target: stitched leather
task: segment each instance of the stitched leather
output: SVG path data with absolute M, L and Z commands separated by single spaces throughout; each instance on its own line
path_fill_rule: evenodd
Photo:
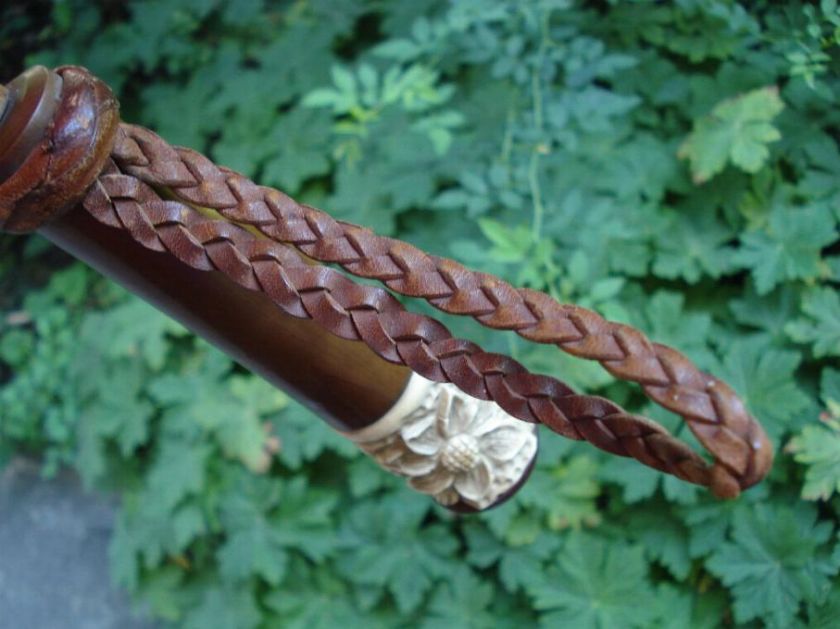
M 196 269 L 220 271 L 244 287 L 266 293 L 283 311 L 293 316 L 310 318 L 340 337 L 363 341 L 385 360 L 406 365 L 431 380 L 452 382 L 472 396 L 495 400 L 509 413 L 525 421 L 540 422 L 567 438 L 584 439 L 611 453 L 635 458 L 644 464 L 711 489 L 720 497 L 733 497 L 765 476 L 773 461 L 773 450 L 765 433 L 728 385 L 702 372 L 676 350 L 652 342 L 636 329 L 607 321 L 595 313 L 576 306 L 564 305 L 537 291 L 516 288 L 491 275 L 470 270 L 453 261 L 432 256 L 404 242 L 379 236 L 364 228 L 335 220 L 322 211 L 299 204 L 279 191 L 260 186 L 190 150 L 171 146 L 147 129 L 120 124 L 111 157 L 84 199 L 83 206 L 102 223 L 124 230 L 147 248 L 166 252 Z M 653 421 L 631 414 L 601 397 L 580 395 L 555 378 L 533 374 L 507 356 L 488 353 L 473 343 L 455 338 L 436 320 L 406 311 L 386 289 L 357 284 L 330 267 L 307 264 L 298 253 L 281 243 L 289 243 L 312 259 L 339 264 L 350 273 L 379 280 L 395 292 L 423 298 L 446 312 L 471 316 L 490 328 L 514 330 L 531 341 L 554 344 L 568 353 L 598 361 L 616 377 L 640 383 L 648 397 L 681 415 L 715 460 L 712 465 Z M 20 178 L 29 194 L 57 193 L 45 172 L 28 171 Z M 74 182 L 62 177 L 61 199 L 78 198 L 89 185 L 87 176 Z M 55 117 L 42 146 L 61 138 L 73 116 Z M 106 129 L 117 116 L 115 103 L 103 99 L 95 110 Z M 102 141 L 90 143 L 90 152 L 80 157 L 86 169 L 101 162 Z M 214 208 L 227 220 L 212 220 L 190 205 Z M 75 105 L 62 93 L 61 112 Z M 16 214 L 22 209 L 11 200 L 7 210 Z M 260 238 L 234 223 L 258 230 Z
M 46 132 L 15 171 L 5 180 L 0 179 L 0 230 L 19 233 L 33 231 L 46 222 L 73 208 L 102 169 L 112 147 L 119 120 L 117 103 L 108 87 L 81 67 L 65 66 L 50 74 L 45 68 L 35 68 L 61 86 L 60 98 Z M 42 96 L 46 100 L 56 96 L 46 91 Z M 0 154 L 8 147 L 1 146 Z

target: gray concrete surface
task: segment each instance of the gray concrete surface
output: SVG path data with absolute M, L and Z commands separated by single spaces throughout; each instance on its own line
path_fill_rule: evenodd
M 134 612 L 127 597 L 115 589 L 109 578 L 107 549 L 113 525 L 115 504 L 111 498 L 86 493 L 73 473 L 65 472 L 51 480 L 41 479 L 38 463 L 27 459 L 16 459 L 0 473 L 0 629 L 151 629 L 155 625 Z

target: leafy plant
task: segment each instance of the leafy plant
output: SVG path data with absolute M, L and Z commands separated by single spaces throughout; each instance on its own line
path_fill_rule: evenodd
M 457 517 L 404 488 L 315 417 L 155 311 L 36 238 L 0 238 L 0 463 L 20 451 L 42 456 L 46 474 L 72 465 L 90 486 L 117 492 L 122 500 L 110 551 L 113 578 L 156 617 L 179 627 L 508 627 L 565 625 L 603 627 L 834 626 L 840 606 L 840 378 L 835 363 L 840 351 L 840 153 L 836 140 L 840 15 L 836 1 L 782 3 L 700 0 L 585 3 L 571 0 L 251 1 L 43 0 L 0 7 L 0 71 L 10 78 L 22 63 L 82 63 L 119 92 L 122 116 L 346 219 L 634 325 L 729 381 L 768 429 L 779 453 L 771 477 L 733 503 L 718 502 L 699 489 L 581 444 L 542 434 L 540 458 L 528 484 L 504 506 L 477 516 Z M 634 387 L 616 381 L 599 366 L 446 316 L 452 329 L 591 393 L 608 396 L 692 439 L 671 413 L 651 409 Z
M 808 466 L 802 493 L 804 498 L 828 500 L 836 492 L 840 493 L 840 371 L 826 367 L 822 376 L 822 398 L 827 408 L 820 417 L 823 422 L 823 426 L 815 425 L 806 426 L 799 435 L 792 440 L 787 449 L 794 454 L 797 461 Z
M 694 183 L 702 183 L 721 172 L 728 161 L 749 173 L 758 172 L 766 162 L 769 156 L 767 144 L 781 139 L 781 133 L 770 123 L 781 111 L 784 105 L 775 87 L 755 90 L 722 102 L 715 106 L 711 113 L 697 122 L 692 132 L 681 146 L 679 155 L 690 160 Z

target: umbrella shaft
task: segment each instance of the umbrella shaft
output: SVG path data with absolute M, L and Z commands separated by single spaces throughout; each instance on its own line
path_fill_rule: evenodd
M 77 208 L 43 227 L 39 232 L 66 251 L 157 307 L 274 385 L 290 394 L 341 431 L 357 430 L 371 424 L 386 413 L 400 396 L 411 373 L 407 368 L 385 362 L 362 343 L 339 338 L 326 332 L 314 321 L 294 318 L 282 312 L 264 294 L 244 289 L 217 271 L 199 271 L 181 263 L 170 255 L 149 250 L 135 241 L 126 233 L 103 225 L 81 208 Z

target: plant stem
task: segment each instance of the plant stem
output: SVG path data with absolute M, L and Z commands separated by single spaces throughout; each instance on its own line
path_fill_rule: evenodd
M 540 79 L 540 71 L 542 67 L 546 48 L 549 42 L 548 35 L 548 24 L 549 12 L 543 16 L 542 25 L 542 36 L 539 47 L 536 62 L 531 74 L 531 87 L 534 124 L 539 139 L 533 147 L 529 165 L 528 174 L 529 186 L 532 199 L 533 209 L 532 237 L 535 243 L 540 240 L 544 213 L 544 208 L 539 180 L 539 164 L 541 155 L 548 151 L 545 145 L 541 140 L 544 132 L 544 126 L 542 96 L 542 89 Z

